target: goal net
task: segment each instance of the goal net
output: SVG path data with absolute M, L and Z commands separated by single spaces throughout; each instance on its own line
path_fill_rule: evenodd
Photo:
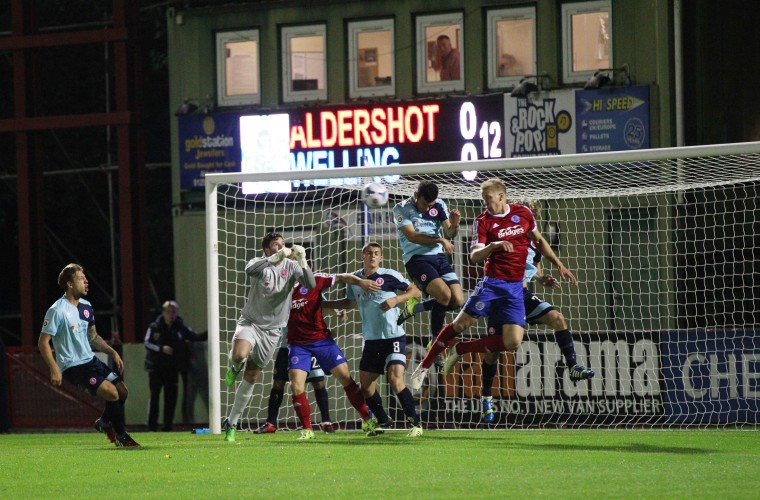
M 206 176 L 207 202 L 211 427 L 216 432 L 234 400 L 234 389 L 225 389 L 223 382 L 236 323 L 247 296 L 246 261 L 260 254 L 262 236 L 272 230 L 283 234 L 287 243 L 305 246 L 313 270 L 326 273 L 352 272 L 361 268 L 360 248 L 369 241 L 383 245 L 383 266 L 406 275 L 391 210 L 395 204 L 411 196 L 420 180 L 435 180 L 445 204 L 462 212 L 462 223 L 451 259 L 467 297 L 481 276 L 483 267 L 469 262 L 470 223 L 482 210 L 479 183 L 495 176 L 505 181 L 512 201 L 534 200 L 539 208 L 537 220 L 541 231 L 565 265 L 580 279 L 577 287 L 566 283 L 554 291 L 531 282 L 530 289 L 562 312 L 571 329 L 579 363 L 596 371 L 594 379 L 572 383 L 551 329 L 541 325 L 530 326 L 518 351 L 502 354 L 492 392 L 497 420 L 488 426 L 481 422 L 481 355 L 465 355 L 451 376 L 444 376 L 433 367 L 423 389 L 414 394 L 426 428 L 595 427 L 678 427 L 717 425 L 743 426 L 757 424 L 760 392 L 760 338 L 758 334 L 760 289 L 760 219 L 757 200 L 760 184 L 760 143 L 583 155 L 356 168 L 262 174 L 213 174 Z M 330 316 L 328 322 L 357 382 L 362 343 L 360 314 L 353 310 L 345 322 Z M 419 314 L 404 324 L 407 335 L 407 379 L 424 355 L 431 333 L 428 313 Z M 253 429 L 266 420 L 273 364 L 268 364 L 257 382 L 252 401 L 240 421 Z M 336 381 L 328 377 L 331 420 L 349 429 L 359 420 Z M 371 181 L 384 183 L 391 196 L 387 206 L 370 210 L 361 202 L 361 186 Z M 389 414 L 404 426 L 400 407 L 381 376 L 379 387 Z M 297 427 L 287 387 L 277 423 L 280 428 Z M 261 182 L 276 182 L 293 190 L 289 193 L 245 194 L 262 188 Z M 461 336 L 466 340 L 487 335 L 483 319 Z M 344 298 L 346 286 L 336 285 L 325 294 L 328 299 Z M 306 386 L 315 424 L 321 421 L 310 386 Z M 545 262 L 544 269 L 558 277 L 551 264 Z

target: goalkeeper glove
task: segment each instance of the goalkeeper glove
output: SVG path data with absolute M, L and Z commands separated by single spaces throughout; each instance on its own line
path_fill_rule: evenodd
M 292 256 L 297 262 L 300 267 L 303 268 L 307 267 L 306 252 L 305 248 L 299 245 L 292 245 Z
M 269 257 L 269 263 L 276 264 L 280 262 L 291 255 L 291 249 L 286 247 L 282 247 L 278 252 L 274 254 Z

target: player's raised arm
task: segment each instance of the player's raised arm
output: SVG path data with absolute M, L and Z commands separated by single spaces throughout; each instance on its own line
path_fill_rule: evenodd
M 556 266 L 562 279 L 569 281 L 573 284 L 577 285 L 578 281 L 571 271 L 568 270 L 554 252 L 551 247 L 538 230 L 536 230 L 528 233 L 529 237 L 533 240 L 539 252 L 548 260 Z
M 449 212 L 449 218 L 442 223 L 447 236 L 452 239 L 455 238 L 458 233 L 459 228 L 461 221 L 461 214 L 458 209 L 454 208 Z

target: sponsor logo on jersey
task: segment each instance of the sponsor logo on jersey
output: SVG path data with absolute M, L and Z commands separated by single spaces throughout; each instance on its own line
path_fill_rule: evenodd
M 523 227 L 518 225 L 519 226 L 513 226 L 508 228 L 504 228 L 498 231 L 498 238 L 502 239 L 503 238 L 523 234 L 525 231 Z
M 308 300 L 304 298 L 305 299 L 297 299 L 292 301 L 291 305 L 291 309 L 294 310 L 298 310 L 304 308 L 308 304 Z
M 433 217 L 436 217 L 438 214 L 438 210 L 435 208 L 431 208 L 429 211 L 429 215 Z
M 518 223 L 520 221 L 520 217 L 518 215 L 514 215 L 511 217 L 511 221 L 515 223 Z

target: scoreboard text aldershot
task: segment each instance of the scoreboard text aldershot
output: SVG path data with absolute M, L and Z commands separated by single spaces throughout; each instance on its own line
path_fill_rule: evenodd
M 291 170 L 303 170 L 349 167 L 363 165 L 385 165 L 483 159 L 504 157 L 504 133 L 502 127 L 504 113 L 503 96 L 499 95 L 438 100 L 422 100 L 370 106 L 364 105 L 325 107 L 290 112 L 290 140 Z

